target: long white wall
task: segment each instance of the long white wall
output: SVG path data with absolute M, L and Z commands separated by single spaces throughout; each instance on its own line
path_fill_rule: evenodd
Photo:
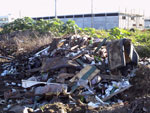
M 93 19 L 90 17 L 76 18 L 66 18 L 60 19 L 64 22 L 65 22 L 69 19 L 74 20 L 79 27 L 83 28 L 88 27 L 92 27 L 92 22 L 93 24 L 93 28 L 100 29 L 110 29 L 115 27 L 119 27 L 119 20 L 118 16 L 105 16 L 101 17 L 93 17 Z

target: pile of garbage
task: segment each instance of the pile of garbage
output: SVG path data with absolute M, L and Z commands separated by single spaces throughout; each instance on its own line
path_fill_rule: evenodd
M 10 75 L 18 77 L 24 74 L 24 76 L 20 83 L 6 83 L 7 86 L 12 85 L 20 87 L 20 90 L 13 89 L 8 92 L 5 92 L 4 95 L 5 101 L 14 98 L 19 98 L 16 100 L 18 104 L 22 104 L 27 107 L 31 108 L 36 111 L 42 106 L 49 103 L 60 102 L 65 104 L 74 105 L 78 103 L 78 101 L 88 106 L 95 108 L 102 106 L 112 105 L 116 103 L 120 103 L 123 104 L 123 101 L 116 96 L 133 86 L 129 82 L 130 78 L 135 76 L 136 68 L 139 62 L 139 57 L 130 39 L 124 39 L 109 41 L 107 41 L 107 38 L 103 39 L 83 37 L 76 35 L 72 35 L 74 36 L 63 38 L 55 38 L 49 46 L 42 50 L 29 57 L 26 61 L 22 61 L 22 64 L 21 64 L 15 60 L 10 63 L 3 64 L 3 71 L 0 76 Z M 7 106 L 6 111 L 11 107 Z M 22 98 L 27 98 L 24 102 Z

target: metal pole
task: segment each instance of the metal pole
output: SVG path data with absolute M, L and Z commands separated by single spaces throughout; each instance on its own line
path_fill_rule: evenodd
M 55 0 L 55 18 L 57 18 L 57 0 Z
M 22 18 L 21 11 L 20 9 L 19 12 L 19 18 Z
M 91 28 L 93 28 L 93 0 L 91 0 Z

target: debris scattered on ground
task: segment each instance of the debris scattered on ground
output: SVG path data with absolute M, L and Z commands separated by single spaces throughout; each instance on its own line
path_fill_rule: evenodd
M 28 57 L 25 57 L 23 61 L 22 60 L 14 59 L 7 63 L 3 63 L 2 68 L 3 68 L 0 76 L 4 78 L 8 76 L 13 77 L 18 79 L 18 81 L 9 82 L 5 80 L 5 86 L 16 87 L 3 92 L 5 93 L 0 96 L 0 104 L 5 106 L 4 111 L 13 111 L 20 110 L 20 112 L 26 111 L 27 113 L 30 108 L 30 112 L 36 112 L 48 110 L 53 113 L 56 110 L 63 113 L 70 112 L 74 109 L 70 106 L 75 106 L 77 110 L 80 105 L 80 112 L 82 107 L 84 107 L 84 110 L 90 107 L 94 109 L 98 109 L 102 107 L 105 109 L 105 107 L 116 105 L 125 105 L 125 100 L 121 100 L 119 95 L 123 95 L 123 94 L 136 86 L 136 82 L 132 83 L 133 82 L 133 78 L 137 76 L 139 71 L 138 64 L 150 65 L 150 61 L 148 58 L 146 64 L 145 61 L 139 61 L 139 57 L 133 45 L 129 39 L 123 39 L 112 41 L 106 42 L 106 38 L 102 41 L 97 41 L 97 38 L 82 37 L 77 35 L 73 35 L 73 36 L 60 39 L 60 38 L 54 39 L 51 44 L 46 47 L 38 52 Z M 149 110 L 144 106 L 143 111 L 146 112 Z M 13 103 L 17 103 L 14 107 Z M 8 57 L 1 57 L 4 58 Z M 4 105 L 9 104 L 6 106 Z

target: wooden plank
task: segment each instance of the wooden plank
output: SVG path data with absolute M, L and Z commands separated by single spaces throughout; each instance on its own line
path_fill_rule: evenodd
M 112 80 L 119 81 L 123 79 L 125 79 L 125 77 L 118 75 L 110 75 L 100 74 L 100 77 L 105 80 Z
M 77 77 L 79 81 L 80 79 L 84 80 L 87 80 L 87 78 L 89 82 L 95 75 L 97 75 L 100 71 L 94 66 L 87 65 L 87 66 L 80 71 L 71 81 L 74 82 Z M 77 83 L 75 83 L 75 84 L 71 89 L 71 93 L 73 93 L 78 87 Z
M 107 39 L 108 38 L 104 38 L 103 40 L 94 52 L 95 53 L 97 53 L 100 48 L 104 45 Z
M 70 80 L 70 82 L 74 82 L 77 78 L 78 81 L 82 76 L 83 75 L 87 72 L 87 69 L 88 71 L 91 67 L 92 66 L 88 65 L 84 68 L 77 74 Z

